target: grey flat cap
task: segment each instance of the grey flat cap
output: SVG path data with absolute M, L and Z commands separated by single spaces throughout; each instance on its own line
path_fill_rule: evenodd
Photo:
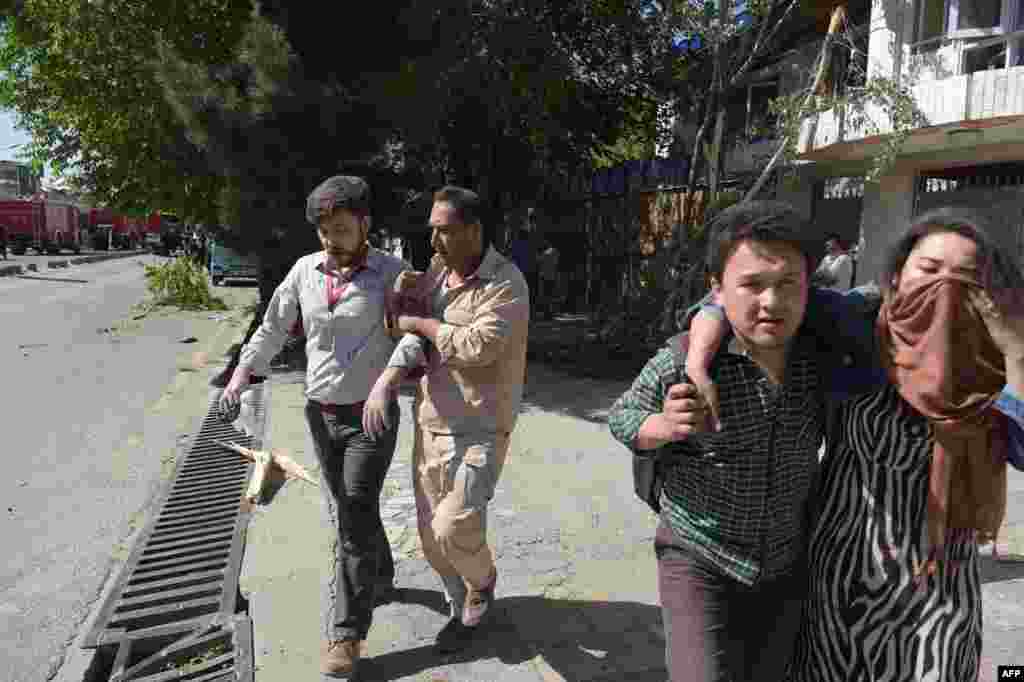
M 370 188 L 364 179 L 356 176 L 339 175 L 330 177 L 319 185 L 312 191 L 307 199 L 306 220 L 317 226 L 321 217 L 329 214 L 338 207 L 361 212 L 370 211 Z

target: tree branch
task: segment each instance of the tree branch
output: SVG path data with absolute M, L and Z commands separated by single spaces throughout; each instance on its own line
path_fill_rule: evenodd
M 845 5 L 839 5 L 833 11 L 828 31 L 822 44 L 818 64 L 812 84 L 799 110 L 806 111 L 820 87 L 828 70 L 827 63 L 835 35 L 846 16 Z M 790 136 L 786 135 L 781 140 L 778 147 L 753 186 L 744 197 L 740 203 L 745 203 L 751 200 L 761 191 L 769 176 L 781 157 L 790 140 Z
M 761 24 L 758 36 L 746 60 L 737 70 L 730 79 L 729 88 L 734 87 L 752 66 L 759 56 L 762 49 L 771 42 L 793 10 L 799 5 L 799 0 L 790 0 L 779 20 L 773 23 L 771 31 L 766 38 L 765 33 L 770 23 L 766 18 Z

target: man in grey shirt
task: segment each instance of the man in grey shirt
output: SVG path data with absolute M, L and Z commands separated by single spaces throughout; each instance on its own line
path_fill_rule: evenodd
M 270 360 L 280 351 L 300 313 L 307 340 L 306 415 L 321 468 L 331 514 L 339 533 L 335 544 L 336 572 L 328 615 L 328 629 L 321 653 L 321 671 L 328 676 L 347 678 L 355 674 L 360 654 L 360 643 L 366 639 L 379 586 L 390 589 L 394 576 L 393 558 L 380 516 L 379 497 L 395 448 L 400 411 L 395 400 L 383 407 L 389 415 L 387 427 L 381 434 L 367 435 L 362 426 L 363 407 L 375 382 L 387 365 L 396 344 L 385 326 L 387 299 L 400 272 L 412 269 L 406 262 L 369 245 L 369 187 L 360 177 L 334 176 L 321 183 L 307 199 L 306 219 L 317 226 L 323 250 L 300 258 L 273 294 L 262 324 L 243 349 L 238 367 L 224 393 L 223 402 L 236 405 L 252 374 L 267 374 Z

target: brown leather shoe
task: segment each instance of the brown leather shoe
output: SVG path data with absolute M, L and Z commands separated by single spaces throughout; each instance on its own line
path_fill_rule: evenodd
M 361 651 L 361 642 L 357 640 L 327 640 L 321 646 L 321 673 L 326 676 L 343 679 L 351 679 L 354 675 L 359 662 Z

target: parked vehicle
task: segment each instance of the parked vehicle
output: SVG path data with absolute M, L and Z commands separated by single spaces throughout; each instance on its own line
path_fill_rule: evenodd
M 146 219 L 143 229 L 143 246 L 153 249 L 153 252 L 159 254 L 162 248 L 162 241 L 161 236 L 163 228 L 163 221 L 160 212 L 153 212 Z
M 253 255 L 244 256 L 217 242 L 210 240 L 209 245 L 208 267 L 213 285 L 217 286 L 229 279 L 259 279 L 260 265 L 258 257 Z
M 0 221 L 6 226 L 8 242 L 11 252 L 17 255 L 24 255 L 30 248 L 41 254 L 56 254 L 63 250 L 70 250 L 77 254 L 82 250 L 82 239 L 78 209 L 73 205 L 43 200 L 8 200 L 0 202 Z
M 94 248 L 102 250 L 113 249 L 138 249 L 143 242 L 143 222 L 139 219 L 120 214 L 108 208 L 89 210 L 89 231 L 91 244 Z
M 144 227 L 145 233 L 145 243 L 152 246 L 155 254 L 171 257 L 180 246 L 183 227 L 179 218 L 173 214 L 162 212 L 153 212 L 147 219 Z
M 88 214 L 89 236 L 89 242 L 92 248 L 99 250 L 107 250 L 112 247 L 113 223 L 116 216 L 110 209 L 91 209 Z
M 142 237 L 143 228 L 140 220 L 123 215 L 118 215 L 113 222 L 113 229 L 112 246 L 117 249 L 134 250 L 140 248 L 143 236 Z

